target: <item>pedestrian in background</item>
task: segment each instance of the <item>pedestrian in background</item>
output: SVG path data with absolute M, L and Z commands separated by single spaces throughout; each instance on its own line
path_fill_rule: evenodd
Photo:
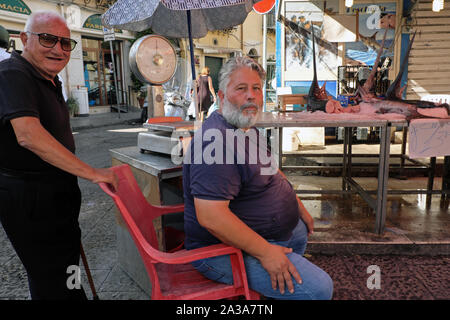
M 68 108 L 63 98 L 61 85 L 57 75 L 69 62 L 71 52 L 78 43 L 70 38 L 70 31 L 64 19 L 57 12 L 41 11 L 34 13 L 30 16 L 20 37 L 24 47 L 21 55 L 14 51 L 9 60 L 0 62 L 0 156 L 0 220 L 7 235 L 26 270 L 32 299 L 87 299 L 84 290 L 78 286 L 68 286 L 68 279 L 71 275 L 68 271 L 79 265 L 81 234 L 78 219 L 81 202 L 81 193 L 78 185 L 77 176 L 89 180 L 94 183 L 105 182 L 117 187 L 117 178 L 111 170 L 94 168 L 83 162 L 75 156 L 75 145 L 70 125 Z
M 197 80 L 198 109 L 201 116 L 201 120 L 203 120 L 204 116 L 208 111 L 209 107 L 216 101 L 216 97 L 214 89 L 212 83 L 212 79 L 209 75 L 210 71 L 209 67 L 204 67 L 201 72 Z

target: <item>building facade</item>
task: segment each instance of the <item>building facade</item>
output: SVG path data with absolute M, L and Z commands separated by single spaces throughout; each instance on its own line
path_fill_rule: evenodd
M 116 103 L 114 69 L 116 73 L 117 85 L 119 89 L 119 102 L 127 102 L 131 105 L 137 106 L 136 93 L 131 90 L 132 83 L 129 62 L 129 54 L 132 43 L 136 38 L 136 34 L 125 30 L 115 30 L 115 41 L 104 41 L 103 27 L 101 23 L 101 16 L 107 9 L 108 5 L 115 1 L 101 0 L 0 0 L 0 25 L 4 26 L 10 34 L 10 51 L 14 49 L 20 51 L 24 48 L 18 35 L 23 29 L 30 14 L 36 11 L 45 10 L 56 11 L 66 18 L 73 39 L 77 41 L 77 47 L 72 51 L 70 61 L 66 67 L 60 74 L 64 82 L 64 87 L 69 96 L 81 90 L 87 91 L 89 108 L 91 113 L 99 106 L 107 106 Z M 244 24 L 227 30 L 209 32 L 204 38 L 194 40 L 196 68 L 196 77 L 204 66 L 209 66 L 214 85 L 218 90 L 218 72 L 224 61 L 232 55 L 250 55 L 263 64 L 263 16 L 252 11 L 248 16 Z M 179 88 L 183 87 L 182 94 L 187 95 L 190 84 L 191 74 L 189 48 L 187 39 L 170 39 L 178 55 L 178 70 L 172 82 L 174 86 Z M 273 11 L 268 16 L 268 31 L 266 40 L 269 81 L 275 76 L 275 23 Z M 268 89 L 273 91 L 268 80 Z
M 206 37 L 200 39 L 194 40 L 196 68 L 197 75 L 205 65 L 209 67 L 216 92 L 218 88 L 218 73 L 224 61 L 228 58 L 235 55 L 247 55 L 252 57 L 263 65 L 264 63 L 264 40 L 263 23 L 264 15 L 251 11 L 243 24 L 226 30 L 212 31 L 208 33 Z M 272 87 L 272 81 L 275 77 L 275 53 L 276 49 L 275 32 L 275 8 L 266 15 L 267 21 L 267 33 L 265 41 L 266 51 L 265 57 L 267 65 L 267 76 L 266 87 L 268 94 L 269 101 L 273 100 L 275 104 L 275 88 Z
M 114 42 L 104 41 L 103 29 L 100 16 L 107 8 L 98 1 L 83 0 L 79 1 L 26 0 L 0 0 L 0 25 L 4 26 L 10 34 L 10 45 L 13 49 L 21 51 L 23 46 L 19 37 L 19 33 L 24 30 L 25 23 L 31 13 L 42 10 L 51 10 L 59 13 L 66 18 L 73 39 L 77 41 L 77 47 L 72 51 L 70 61 L 66 67 L 60 74 L 64 82 L 64 89 L 69 96 L 76 90 L 85 89 L 88 93 L 88 102 L 90 107 L 100 106 L 115 103 L 116 97 L 113 93 L 114 87 L 114 65 L 116 70 L 117 82 L 120 89 L 121 99 L 125 99 L 128 93 L 129 79 L 128 53 L 130 46 L 130 40 L 134 38 L 134 34 L 123 30 L 116 30 Z

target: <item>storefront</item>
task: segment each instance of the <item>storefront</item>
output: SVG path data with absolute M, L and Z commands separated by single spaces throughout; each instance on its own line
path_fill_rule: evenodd
M 122 50 L 123 44 L 121 40 L 112 42 L 112 47 L 109 42 L 105 42 L 103 37 L 87 36 L 82 35 L 83 67 L 85 87 L 87 88 L 89 105 L 93 106 L 115 104 L 117 100 L 115 94 L 114 70 L 116 70 L 117 83 L 118 87 L 119 100 L 124 101 L 127 91 L 122 77 L 123 71 L 123 61 Z M 96 30 L 98 32 L 103 32 L 103 28 L 101 24 L 101 19 L 99 14 L 95 14 L 88 17 L 83 24 L 84 29 Z M 122 30 L 116 30 L 116 34 L 121 34 Z M 111 55 L 111 46 L 113 50 Z
M 0 25 L 6 28 L 9 33 L 10 37 L 10 51 L 15 50 L 22 50 L 22 44 L 19 37 L 20 32 L 23 30 L 24 24 L 26 20 L 31 13 L 32 12 L 30 8 L 24 1 L 12 0 L 0 0 Z
M 24 48 L 18 35 L 23 30 L 28 17 L 32 12 L 40 10 L 52 10 L 64 16 L 71 31 L 71 37 L 78 43 L 76 48 L 71 53 L 70 63 L 61 71 L 60 75 L 64 82 L 64 87 L 69 96 L 76 90 L 87 90 L 89 107 L 116 104 L 114 70 L 116 71 L 116 77 L 119 94 L 119 102 L 126 102 L 129 95 L 128 87 L 131 83 L 128 62 L 128 55 L 130 47 L 130 40 L 134 38 L 133 34 L 124 30 L 115 30 L 115 39 L 112 43 L 104 41 L 103 28 L 101 24 L 101 16 L 103 10 L 87 6 L 73 4 L 58 3 L 54 1 L 30 0 L 0 0 L 0 25 L 4 26 L 10 34 L 10 51 L 14 49 L 20 51 Z M 111 55 L 111 46 L 113 50 Z

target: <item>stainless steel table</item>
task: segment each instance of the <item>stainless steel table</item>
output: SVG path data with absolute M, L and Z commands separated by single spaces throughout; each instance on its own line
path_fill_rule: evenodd
M 312 113 L 302 112 L 284 113 L 264 112 L 256 124 L 257 127 L 264 128 L 278 128 L 279 133 L 278 150 L 279 163 L 281 168 L 282 144 L 282 129 L 285 127 L 345 127 L 343 158 L 343 191 L 349 191 L 351 187 L 362 197 L 375 212 L 376 219 L 374 231 L 378 234 L 382 234 L 384 230 L 386 217 L 387 187 L 389 172 L 390 134 L 392 123 L 386 115 L 338 114 Z M 351 143 L 350 129 L 354 127 L 379 127 L 380 133 L 380 150 L 378 172 L 378 182 L 375 199 L 372 197 L 369 192 L 363 189 L 351 176 Z M 316 193 L 321 193 L 321 191 L 313 191 Z

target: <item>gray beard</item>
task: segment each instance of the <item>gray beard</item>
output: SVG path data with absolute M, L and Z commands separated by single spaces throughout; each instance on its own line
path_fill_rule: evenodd
M 225 96 L 222 107 L 222 115 L 228 123 L 238 128 L 249 128 L 255 125 L 256 122 L 260 113 L 259 108 L 256 104 L 252 103 L 247 103 L 239 107 L 229 102 Z M 242 110 L 251 106 L 257 108 L 258 111 L 247 116 L 242 113 Z

